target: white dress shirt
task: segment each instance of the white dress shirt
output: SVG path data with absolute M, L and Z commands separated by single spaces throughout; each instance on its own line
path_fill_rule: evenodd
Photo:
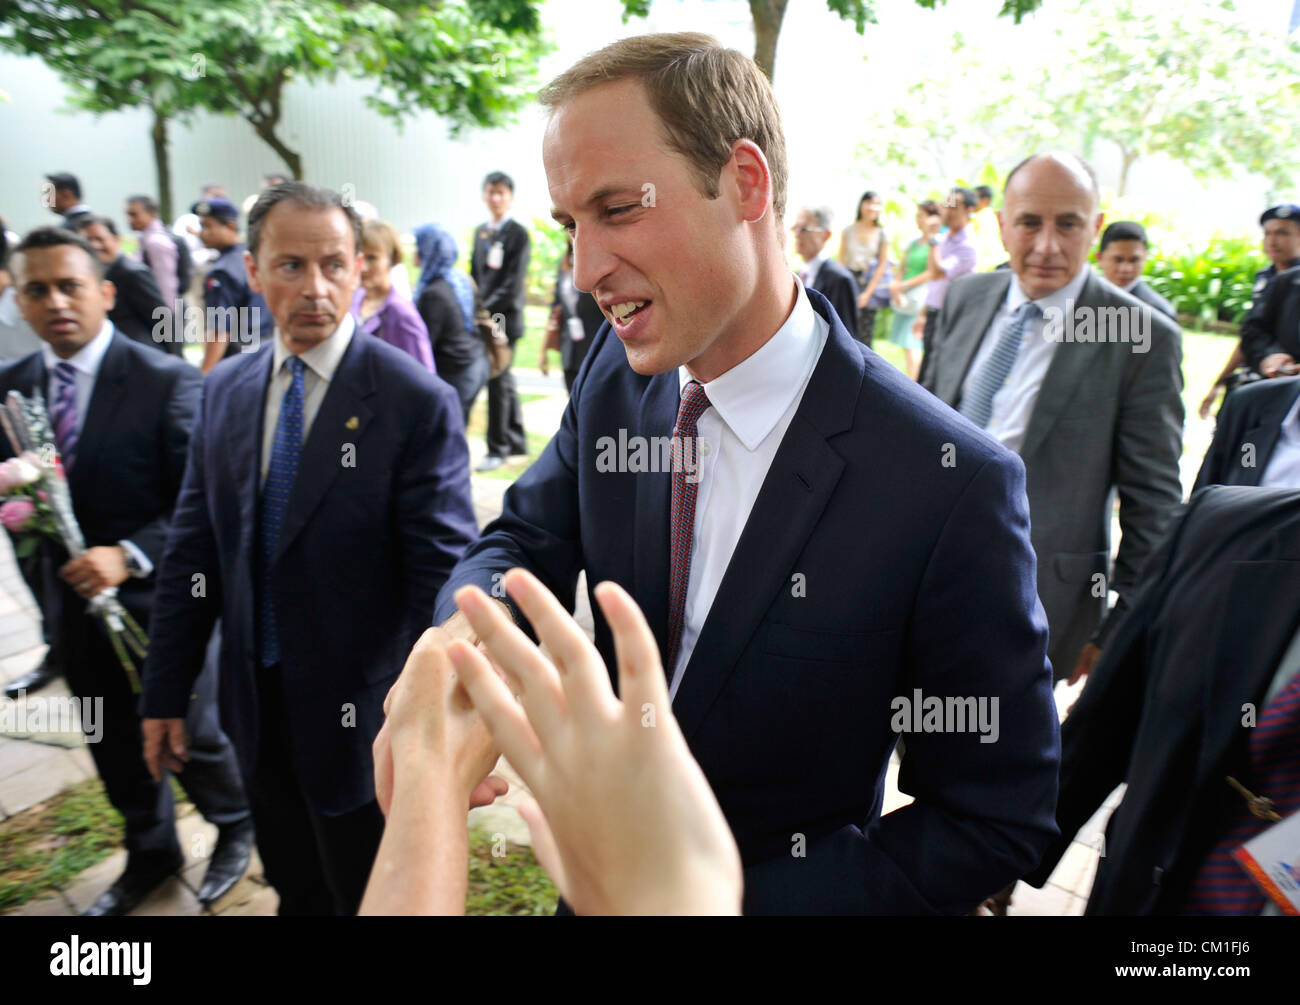
M 57 395 L 57 378 L 54 369 L 61 363 L 70 363 L 74 370 L 76 413 L 76 430 L 80 439 L 100 366 L 113 337 L 114 327 L 107 318 L 94 338 L 66 360 L 58 356 L 48 343 L 43 342 L 41 350 L 47 375 L 46 400 L 47 411 L 52 412 Z M 153 572 L 153 565 L 144 552 L 128 539 L 117 543 L 134 558 L 139 570 L 131 573 L 138 578 L 145 578 Z
M 670 698 L 675 695 L 743 529 L 778 448 L 799 405 L 809 379 L 827 341 L 830 325 L 814 311 L 802 285 L 798 283 L 796 302 L 786 322 L 759 350 L 703 387 L 711 405 L 697 420 L 699 443 L 696 460 L 699 466 L 691 561 L 681 645 L 670 687 Z M 678 372 L 681 388 L 693 379 L 683 365 Z
M 303 441 L 305 443 L 330 383 L 355 331 L 355 321 L 350 312 L 331 335 L 299 357 L 305 365 L 304 378 Z M 286 362 L 293 353 L 286 347 L 277 327 L 273 353 L 273 370 L 265 401 L 264 426 L 259 485 L 264 485 L 270 462 L 282 400 L 292 381 L 292 374 Z
M 994 396 L 987 432 L 1017 453 L 1023 443 L 1042 383 L 1060 342 L 1043 336 L 1046 317 L 1040 317 L 1026 325 L 1019 354 L 1004 385 Z M 1002 333 L 1028 298 L 1013 275 L 1006 298 L 996 314 L 971 363 L 961 389 L 962 401 L 973 392 L 979 371 L 992 356 Z M 1065 287 L 1034 302 L 1046 313 L 1053 308 L 1060 312 L 1062 323 L 1068 327 L 1076 303 L 1087 277 L 1087 264 Z
M 1262 487 L 1285 488 L 1300 488 L 1300 395 L 1281 422 L 1279 436 L 1258 484 Z

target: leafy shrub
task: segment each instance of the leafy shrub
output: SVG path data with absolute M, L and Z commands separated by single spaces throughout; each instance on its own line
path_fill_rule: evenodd
M 1171 301 L 1180 315 L 1193 315 L 1202 326 L 1217 322 L 1240 323 L 1250 306 L 1255 273 L 1268 264 L 1256 239 L 1244 237 L 1215 237 L 1207 249 L 1157 250 L 1148 261 L 1144 277 L 1150 286 Z

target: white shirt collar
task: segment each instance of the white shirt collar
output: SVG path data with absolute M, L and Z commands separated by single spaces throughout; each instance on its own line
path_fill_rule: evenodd
M 794 306 L 787 320 L 766 343 L 746 359 L 703 386 L 711 406 L 716 409 L 720 417 L 748 450 L 754 451 L 772 430 L 803 386 L 801 375 L 806 375 L 815 361 L 810 358 L 819 346 L 815 334 L 816 315 L 801 283 L 796 282 L 797 294 Z M 678 372 L 680 389 L 693 379 L 686 367 L 680 366 Z
M 64 362 L 70 363 L 76 370 L 87 376 L 93 381 L 112 339 L 114 328 L 112 322 L 106 318 L 98 334 L 72 356 L 66 359 L 59 357 L 48 343 L 42 345 L 42 353 L 47 372 L 51 374 L 57 365 Z
M 1073 303 L 1077 301 L 1087 277 L 1089 266 L 1085 262 L 1077 275 L 1064 287 L 1044 297 L 1035 300 L 1036 304 L 1046 312 L 1049 307 L 1057 309 L 1062 316 L 1070 312 Z M 1022 289 L 1018 278 L 1013 275 L 1013 280 L 1010 284 L 1005 304 L 1006 309 L 1013 314 L 1029 299 Z
M 355 330 L 355 320 L 349 311 L 335 332 L 311 349 L 299 355 L 306 367 L 326 382 L 331 381 L 336 370 L 353 337 Z M 277 326 L 274 347 L 273 376 L 279 374 L 285 362 L 293 353 L 286 347 Z
M 824 252 L 817 254 L 813 259 L 806 262 L 801 272 L 808 277 L 809 282 L 813 281 L 819 273 L 821 267 L 827 257 Z
M 502 228 L 513 218 L 508 212 L 499 222 L 489 221 L 487 225 L 489 230 L 495 233 L 499 233 Z

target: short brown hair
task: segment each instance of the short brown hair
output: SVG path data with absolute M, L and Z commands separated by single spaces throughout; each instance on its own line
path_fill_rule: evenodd
M 389 254 L 390 268 L 399 264 L 404 260 L 398 231 L 387 221 L 370 219 L 363 224 L 361 243 L 362 247 L 369 245 L 383 249 Z
M 701 191 L 710 199 L 718 197 L 720 171 L 730 158 L 732 144 L 739 139 L 751 140 L 764 152 L 771 174 L 774 217 L 777 232 L 782 235 L 788 172 L 785 143 L 779 110 L 767 77 L 751 59 L 702 33 L 645 34 L 621 40 L 585 57 L 542 89 L 538 99 L 549 111 L 599 84 L 632 78 L 642 81 L 671 149 L 688 159 Z

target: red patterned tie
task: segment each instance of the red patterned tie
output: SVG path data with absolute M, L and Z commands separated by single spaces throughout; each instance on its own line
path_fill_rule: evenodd
M 689 582 L 699 468 L 697 420 L 711 405 L 700 382 L 690 380 L 683 389 L 677 419 L 673 434 L 675 440 L 672 476 L 672 493 L 670 531 L 670 577 L 668 659 L 665 668 L 670 680 L 679 654 L 685 619 L 685 605 Z
M 1300 810 L 1300 675 L 1296 675 L 1274 698 L 1263 711 L 1250 737 L 1249 750 L 1254 793 L 1272 799 L 1276 812 L 1284 818 Z M 1183 912 L 1195 915 L 1258 915 L 1264 906 L 1265 896 L 1231 855 L 1231 851 L 1275 824 L 1251 813 L 1244 801 L 1224 836 L 1199 867 Z

